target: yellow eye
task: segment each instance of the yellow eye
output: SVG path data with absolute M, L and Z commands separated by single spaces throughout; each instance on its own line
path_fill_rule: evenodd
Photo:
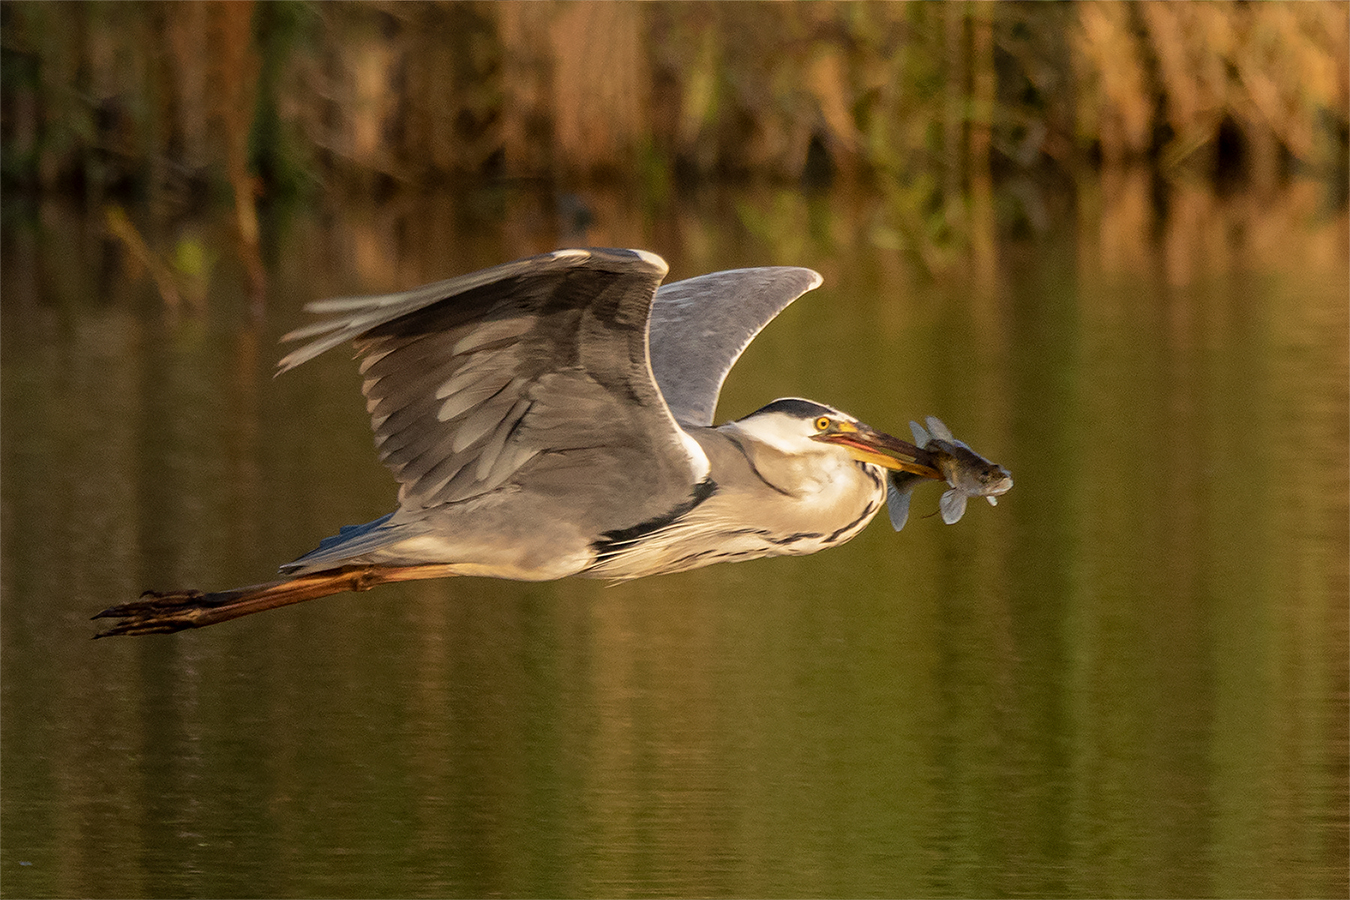
M 825 431 L 830 427 L 831 421 L 829 417 L 821 416 L 815 422 L 815 426 L 818 431 Z

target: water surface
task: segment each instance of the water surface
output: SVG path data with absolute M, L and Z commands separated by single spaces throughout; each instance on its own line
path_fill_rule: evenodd
M 1080 186 L 1076 204 L 1014 193 L 1000 199 L 1001 230 L 978 230 L 974 251 L 949 271 L 925 272 L 869 198 L 756 191 L 649 208 L 597 194 L 589 232 L 566 234 L 545 197 L 434 197 L 375 206 L 339 201 L 279 218 L 268 234 L 268 291 L 251 300 L 223 219 L 143 226 L 155 247 L 202 246 L 217 255 L 201 308 L 170 309 L 94 218 L 56 205 L 6 217 L 3 250 L 3 511 L 1 886 L 11 896 L 918 896 L 1344 896 L 1346 886 L 1347 217 L 1307 183 L 1262 198 L 1173 185 L 1162 208 L 1145 182 L 1124 175 Z M 955 527 L 940 523 L 935 486 L 918 492 L 909 526 L 897 536 L 881 518 L 849 545 L 808 558 L 755 561 L 611 587 L 582 580 L 534 585 L 465 579 L 379 587 L 175 636 L 91 642 L 90 613 L 151 587 L 223 587 L 259 581 L 339 527 L 391 509 L 395 484 L 375 460 L 353 362 L 338 350 L 273 381 L 278 335 L 305 320 L 299 306 L 317 297 L 406 287 L 570 243 L 647 247 L 666 256 L 675 278 L 750 264 L 809 264 L 826 279 L 761 335 L 728 381 L 719 416 L 739 416 L 778 396 L 810 396 L 895 433 L 929 413 L 1015 474 L 1017 487 L 994 509 L 977 503 Z

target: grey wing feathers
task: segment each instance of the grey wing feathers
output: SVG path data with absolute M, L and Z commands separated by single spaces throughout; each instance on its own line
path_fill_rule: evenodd
M 359 525 L 343 526 L 337 535 L 324 538 L 316 549 L 293 561 L 282 565 L 279 570 L 286 573 L 295 573 L 319 571 L 340 565 L 367 552 L 378 550 L 395 541 L 418 536 L 427 530 L 423 522 L 391 524 L 395 513 L 389 513 L 374 521 Z
M 809 269 L 796 267 L 764 267 L 717 272 L 661 286 L 657 292 L 651 315 L 649 342 L 652 372 L 676 421 L 686 425 L 711 425 L 722 383 L 732 366 L 755 335 L 790 303 L 822 282 L 819 274 Z
M 610 446 L 648 462 L 673 490 L 684 491 L 699 477 L 686 440 L 663 403 L 648 364 L 644 346 L 650 305 L 667 265 L 657 256 L 637 250 L 567 250 L 515 262 L 395 295 L 319 301 L 308 308 L 331 317 L 290 334 L 289 339 L 310 339 L 278 364 L 283 372 L 348 339 L 354 340 L 362 359 L 363 388 L 381 458 L 399 480 L 401 507 L 423 508 L 475 497 L 502 486 L 527 463 L 544 452 L 564 461 L 568 451 Z
M 342 343 L 355 338 L 370 329 L 453 296 L 457 296 L 524 276 L 537 277 L 587 265 L 593 258 L 592 252 L 585 250 L 561 250 L 552 253 L 531 257 L 402 292 L 385 295 L 337 298 L 315 301 L 305 305 L 308 312 L 332 317 L 292 331 L 283 337 L 283 341 L 310 340 L 278 362 L 278 374 L 287 371 Z M 657 284 L 668 270 L 666 263 L 657 256 L 641 251 L 618 251 L 636 254 L 641 266 L 655 271 Z

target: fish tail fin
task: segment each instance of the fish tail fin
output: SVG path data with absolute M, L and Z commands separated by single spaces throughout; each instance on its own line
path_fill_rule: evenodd
M 896 532 L 901 531 L 907 522 L 910 510 L 910 503 L 913 490 L 922 477 L 909 472 L 899 472 L 891 475 L 887 480 L 887 505 L 890 522 Z

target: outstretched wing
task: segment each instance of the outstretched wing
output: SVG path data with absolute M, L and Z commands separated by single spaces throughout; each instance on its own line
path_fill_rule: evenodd
M 432 507 L 476 497 L 506 485 L 534 459 L 533 470 L 547 469 L 550 488 L 560 490 L 570 466 L 577 473 L 572 485 L 584 491 L 587 481 L 629 479 L 640 470 L 653 508 L 682 497 L 707 474 L 707 459 L 671 416 L 652 377 L 645 345 L 654 291 L 668 268 L 660 257 L 638 250 L 560 250 L 393 295 L 318 301 L 307 308 L 328 318 L 285 336 L 289 340 L 309 340 L 278 363 L 283 372 L 346 340 L 354 340 L 362 359 L 363 387 L 381 459 L 400 481 L 400 504 L 405 510 Z
M 821 284 L 821 275 L 809 269 L 794 267 L 766 267 L 722 271 L 664 285 L 657 292 L 651 315 L 649 340 L 652 372 L 671 412 L 680 424 L 706 426 L 711 425 L 723 380 L 743 351 L 762 328 L 798 297 Z

